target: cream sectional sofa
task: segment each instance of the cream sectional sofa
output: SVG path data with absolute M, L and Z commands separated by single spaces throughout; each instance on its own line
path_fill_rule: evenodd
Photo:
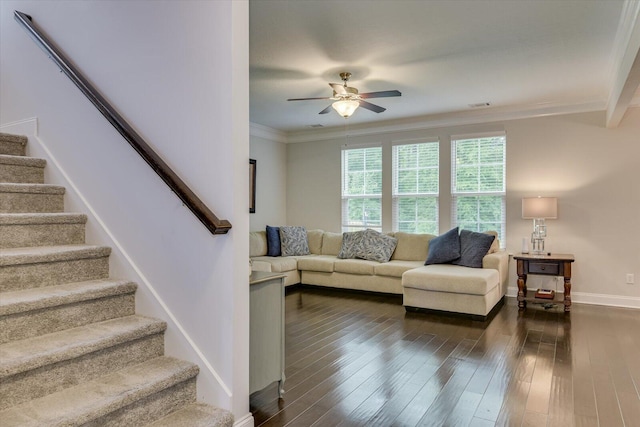
M 508 254 L 504 251 L 493 251 L 498 248 L 497 238 L 489 254 L 483 258 L 483 268 L 472 268 L 454 265 L 424 265 L 427 258 L 430 240 L 436 236 L 425 234 L 413 234 L 398 232 L 389 234 L 397 239 L 397 245 L 390 260 L 384 263 L 359 259 L 337 259 L 342 245 L 342 233 L 335 233 L 318 230 L 307 230 L 310 255 L 285 257 L 267 257 L 267 240 L 265 231 L 250 232 L 250 253 L 253 270 L 285 273 L 285 286 L 301 283 L 309 285 L 378 292 L 403 295 L 403 303 L 407 309 L 427 309 L 462 313 L 484 317 L 501 301 L 506 292 L 508 277 Z

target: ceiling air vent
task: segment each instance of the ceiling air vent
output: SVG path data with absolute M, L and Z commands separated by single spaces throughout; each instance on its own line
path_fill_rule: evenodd
M 470 108 L 476 108 L 489 107 L 491 104 L 488 102 L 481 102 L 483 103 L 468 104 Z
M 320 128 L 325 127 L 321 124 L 310 124 L 312 125 L 307 125 L 308 128 Z

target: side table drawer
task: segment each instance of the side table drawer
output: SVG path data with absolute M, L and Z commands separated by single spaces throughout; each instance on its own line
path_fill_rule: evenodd
M 552 263 L 529 262 L 529 273 L 534 274 L 559 275 L 559 264 Z

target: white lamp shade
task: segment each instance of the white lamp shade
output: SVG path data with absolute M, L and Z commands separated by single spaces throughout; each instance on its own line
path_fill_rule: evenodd
M 354 100 L 340 100 L 342 101 L 337 101 L 332 104 L 332 106 L 342 117 L 347 118 L 351 116 L 359 106 L 359 102 Z
M 522 219 L 535 219 L 539 218 L 550 219 L 557 219 L 557 198 L 551 197 L 536 197 L 532 198 L 522 198 Z

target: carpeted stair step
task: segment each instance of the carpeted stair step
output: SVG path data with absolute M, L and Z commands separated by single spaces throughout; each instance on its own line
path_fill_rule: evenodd
M 107 247 L 84 245 L 65 245 L 61 246 L 53 246 L 18 248 L 0 249 L 0 292 L 12 291 L 47 286 L 53 286 L 71 282 L 76 282 L 108 278 L 109 272 L 109 257 L 111 249 Z
M 28 140 L 26 136 L 21 136 L 3 133 L 0 133 L 0 154 L 20 156 L 25 156 L 25 148 Z
M 234 420 L 231 412 L 202 403 L 194 403 L 183 408 L 163 418 L 148 425 L 147 427 L 232 427 Z
M 108 278 L 110 248 L 84 244 L 87 215 L 64 213 L 64 187 L 44 184 L 46 160 L 26 157 L 27 137 L 0 133 L 0 426 L 135 426 L 176 427 L 233 426 L 233 416 L 229 412 L 196 402 L 196 379 L 199 369 L 195 364 L 163 356 L 166 322 L 135 315 L 135 283 Z
M 0 293 L 0 344 L 16 340 L 20 340 L 102 321 L 135 314 L 135 293 L 137 285 L 131 281 L 107 279 L 73 283 Z
M 14 341 L 0 345 L 0 410 L 70 387 L 89 381 L 110 373 L 163 355 L 163 335 L 167 323 L 154 319 L 133 315 L 61 331 L 24 340 Z
M 194 403 L 196 398 L 195 378 L 199 368 L 194 364 L 167 357 L 158 357 L 82 384 L 0 411 L 0 419 L 3 427 L 80 426 L 140 426 L 150 423 L 167 415 L 188 404 Z
M 64 198 L 65 188 L 60 186 L 41 184 L 0 183 L 0 213 L 31 213 L 50 212 L 48 213 L 61 212 L 64 210 Z
M 9 183 L 44 183 L 44 169 L 46 165 L 46 161 L 42 159 L 33 158 L 21 156 L 0 155 L 0 182 Z
M 0 248 L 65 245 L 85 243 L 85 228 L 87 216 L 83 214 L 61 213 L 21 213 L 13 214 L 5 213 L 0 215 Z

